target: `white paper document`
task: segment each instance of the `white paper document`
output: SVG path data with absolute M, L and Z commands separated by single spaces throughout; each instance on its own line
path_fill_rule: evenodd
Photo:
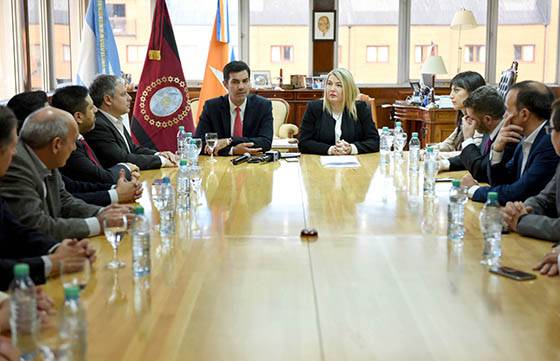
M 298 149 L 298 142 L 292 143 L 293 140 L 289 139 L 284 139 L 275 138 L 272 142 L 272 149 Z
M 346 155 L 342 156 L 320 156 L 321 165 L 326 168 L 356 168 L 362 166 L 358 160 L 355 156 Z

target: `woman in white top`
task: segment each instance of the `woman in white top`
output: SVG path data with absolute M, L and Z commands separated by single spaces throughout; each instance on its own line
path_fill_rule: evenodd
M 458 111 L 457 118 L 457 126 L 450 136 L 442 142 L 438 144 L 440 155 L 446 158 L 457 155 L 461 148 L 461 144 L 464 140 L 464 139 L 461 127 L 464 115 L 463 101 L 467 99 L 471 92 L 480 87 L 485 85 L 485 80 L 479 73 L 471 71 L 466 71 L 458 74 L 451 80 L 451 89 L 450 96 L 454 109 Z M 476 144 L 479 145 L 481 143 L 483 135 L 475 131 L 474 139 Z

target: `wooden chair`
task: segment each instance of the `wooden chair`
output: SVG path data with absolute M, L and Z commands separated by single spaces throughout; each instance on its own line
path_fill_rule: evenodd
M 375 98 L 369 97 L 367 94 L 359 93 L 357 99 L 358 100 L 364 101 L 369 103 L 371 108 L 372 118 L 375 125 L 377 128 L 378 121 L 376 103 Z
M 191 112 L 194 125 L 196 126 L 197 122 L 198 124 L 197 111 L 198 113 L 199 98 L 192 98 L 194 99 L 190 99 Z
M 513 61 L 510 68 L 502 72 L 500 80 L 497 89 L 504 99 L 507 93 L 510 88 L 516 81 L 518 73 L 518 61 Z

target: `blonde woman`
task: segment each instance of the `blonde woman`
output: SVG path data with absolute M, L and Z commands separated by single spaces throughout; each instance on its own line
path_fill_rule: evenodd
M 371 111 L 367 103 L 355 100 L 358 95 L 358 89 L 349 70 L 338 68 L 333 70 L 328 74 L 323 99 L 309 102 L 301 124 L 299 143 L 299 150 L 304 153 L 327 155 L 343 155 L 375 152 L 379 150 L 379 135 L 372 118 Z

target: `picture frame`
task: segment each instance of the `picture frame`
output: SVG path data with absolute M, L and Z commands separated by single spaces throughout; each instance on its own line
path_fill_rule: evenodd
M 253 87 L 257 89 L 262 88 L 270 88 L 272 87 L 271 76 L 271 71 L 267 70 L 257 70 L 251 72 L 251 82 Z
M 327 77 L 326 75 L 323 75 L 319 76 L 315 76 L 311 78 L 311 88 L 314 89 L 324 89 Z
M 336 11 L 313 11 L 313 41 L 319 41 L 324 40 L 333 41 L 335 40 L 336 28 Z

